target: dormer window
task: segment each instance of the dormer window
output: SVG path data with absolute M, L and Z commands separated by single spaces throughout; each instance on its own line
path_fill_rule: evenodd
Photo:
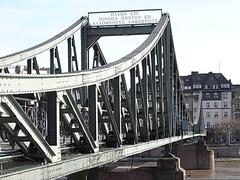
M 218 89 L 218 85 L 213 85 L 213 89 Z
M 193 85 L 193 89 L 201 89 L 202 87 L 202 85 L 200 84 L 195 84 L 197 85 Z
M 230 84 L 221 84 L 221 88 L 230 88 Z
M 191 86 L 185 86 L 184 89 L 186 90 L 190 90 L 191 88 Z
M 205 85 L 205 89 L 211 89 L 211 86 L 209 85 Z

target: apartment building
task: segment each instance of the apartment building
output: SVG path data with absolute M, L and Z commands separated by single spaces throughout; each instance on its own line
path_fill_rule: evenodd
M 200 110 L 204 119 L 205 127 L 210 127 L 217 123 L 219 123 L 222 121 L 230 120 L 232 116 L 232 85 L 231 80 L 227 80 L 221 73 L 211 73 L 213 72 L 205 73 L 199 73 L 196 71 L 186 76 L 181 76 L 182 83 L 182 87 L 184 91 L 185 95 L 185 101 L 186 101 L 189 114 L 193 121 L 197 120 L 199 116 Z

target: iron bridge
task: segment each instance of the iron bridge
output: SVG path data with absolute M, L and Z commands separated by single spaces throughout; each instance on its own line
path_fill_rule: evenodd
M 6 160 L 0 156 L 1 169 L 0 179 L 53 179 L 77 172 L 106 164 L 126 157 L 189 138 L 205 135 L 200 110 L 198 120 L 193 122 L 189 117 L 182 90 L 177 63 L 169 14 L 159 11 L 159 21 L 140 24 L 124 24 L 91 26 L 88 17 L 82 17 L 76 22 L 65 30 L 47 41 L 25 50 L 5 56 L 0 58 L 0 117 L 1 153 L 12 154 L 13 151 L 17 154 Z M 115 62 L 108 63 L 97 40 L 104 36 L 141 35 L 144 34 L 149 35 L 143 43 L 132 52 Z M 44 70 L 40 65 L 47 60 L 47 65 Z M 4 147 L 9 143 L 13 150 Z M 117 52 L 121 49 L 110 49 Z M 45 69 L 47 73 L 41 74 Z M 43 53 L 45 58 L 41 59 Z M 24 70 L 20 67 L 24 65 Z

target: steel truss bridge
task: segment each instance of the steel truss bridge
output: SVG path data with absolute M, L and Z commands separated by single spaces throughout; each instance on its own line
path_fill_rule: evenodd
M 4 141 L 9 141 L 15 150 L 24 161 L 16 158 L 9 158 L 5 163 L 14 165 L 5 167 L 2 163 L 0 175 L 0 179 L 52 179 L 95 167 L 168 144 L 185 139 L 203 135 L 201 118 L 196 122 L 192 122 L 188 115 L 181 86 L 175 52 L 169 14 L 163 12 L 158 23 L 136 25 L 97 26 L 92 28 L 87 17 L 83 17 L 64 31 L 50 39 L 40 44 L 20 52 L 8 55 L 0 58 L 0 118 L 1 136 Z M 146 40 L 132 52 L 117 61 L 108 64 L 97 40 L 103 36 L 149 34 Z M 43 53 L 48 53 L 49 74 L 41 74 L 40 61 L 39 56 Z M 19 74 L 19 63 L 26 63 L 25 74 Z M 60 51 L 58 47 L 63 43 L 67 43 L 67 48 Z M 89 51 L 92 47 L 93 51 L 93 59 L 89 58 Z M 11 151 L 1 147 L 3 152 L 7 154 Z M 63 71 L 63 63 L 67 63 L 67 70 Z M 15 72 L 11 72 L 10 66 L 15 66 Z M 67 58 L 60 58 L 63 53 L 67 54 Z M 80 33 L 79 39 L 73 37 Z M 77 44 L 81 44 L 81 49 L 77 48 Z M 76 57 L 80 50 L 81 57 Z M 33 163 L 25 163 L 26 159 Z

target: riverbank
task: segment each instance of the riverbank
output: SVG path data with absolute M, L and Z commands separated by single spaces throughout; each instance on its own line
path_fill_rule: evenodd
M 240 144 L 218 144 L 212 145 L 213 144 L 209 145 L 212 150 L 214 151 L 215 157 L 216 158 L 240 158 Z
M 240 161 L 240 158 L 215 158 L 215 162 L 229 162 L 236 161 Z
M 224 180 L 232 179 L 235 180 L 240 180 L 240 158 L 218 158 L 216 159 L 215 160 L 215 169 L 213 170 L 186 170 L 186 180 L 210 180 L 208 179 L 217 180 L 219 179 Z

